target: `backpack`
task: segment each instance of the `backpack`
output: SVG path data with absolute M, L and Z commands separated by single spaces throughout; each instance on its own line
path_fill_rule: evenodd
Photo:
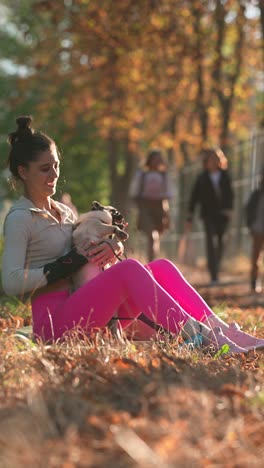
M 146 199 L 155 200 L 160 200 L 168 198 L 165 195 L 167 191 L 168 180 L 168 176 L 167 172 L 142 172 L 140 176 L 139 186 L 138 187 L 137 200 L 141 200 L 143 192 L 147 190 L 148 195 Z M 162 180 L 161 184 L 157 178 L 161 178 L 159 177 L 162 176 Z M 156 190 L 158 185 L 159 192 Z M 152 182 L 151 180 L 152 177 Z M 156 177 L 156 182 L 155 180 Z

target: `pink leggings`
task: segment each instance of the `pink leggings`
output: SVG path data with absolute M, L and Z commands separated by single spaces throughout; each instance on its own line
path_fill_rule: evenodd
M 72 294 L 67 291 L 60 291 L 41 295 L 32 301 L 33 327 L 35 336 L 39 337 L 45 341 L 56 340 L 62 337 L 64 333 L 78 326 L 88 333 L 94 329 L 103 328 L 114 315 L 120 317 L 120 322 L 123 328 L 127 327 L 142 313 L 156 323 L 172 333 L 178 334 L 182 325 L 191 317 L 201 321 L 213 313 L 206 303 L 188 282 L 173 263 L 166 259 L 156 260 L 145 266 L 133 259 L 127 259 L 115 265 L 101 273 Z

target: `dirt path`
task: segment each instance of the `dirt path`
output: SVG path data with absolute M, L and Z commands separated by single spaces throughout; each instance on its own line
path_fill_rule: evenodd
M 250 308 L 255 308 L 264 307 L 264 290 L 260 293 L 252 293 L 249 286 L 248 273 L 243 272 L 234 274 L 223 272 L 220 278 L 219 284 L 212 286 L 209 284 L 207 271 L 203 269 L 194 268 L 184 265 L 178 265 L 185 276 L 188 280 L 198 291 L 207 302 L 212 306 L 223 303 L 231 307 Z

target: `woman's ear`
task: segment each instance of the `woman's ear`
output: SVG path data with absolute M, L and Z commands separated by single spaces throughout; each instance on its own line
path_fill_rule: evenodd
M 18 167 L 18 173 L 19 177 L 23 180 L 26 180 L 26 168 L 24 166 L 20 165 Z

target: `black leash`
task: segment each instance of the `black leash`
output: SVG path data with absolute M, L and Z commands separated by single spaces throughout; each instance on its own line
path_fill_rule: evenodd
M 139 320 L 143 322 L 151 328 L 163 335 L 167 335 L 169 339 L 175 339 L 175 335 L 174 335 L 161 325 L 158 324 L 153 321 L 149 318 L 143 313 L 142 312 L 139 316 L 135 317 L 112 317 L 108 323 L 107 326 L 111 329 L 112 325 L 115 326 L 112 324 L 116 324 L 116 321 L 127 320 L 133 320 L 131 321 Z
M 175 336 L 161 325 L 158 324 L 153 321 L 143 313 L 142 313 L 137 317 L 112 317 L 108 323 L 107 325 L 111 330 L 111 327 L 113 329 L 117 326 L 115 325 L 117 320 L 140 320 L 153 329 L 157 332 L 161 333 L 163 335 L 167 335 L 170 339 L 175 338 Z M 122 258 L 118 255 L 115 252 L 112 246 L 109 242 L 105 240 L 106 241 L 102 241 L 105 242 L 109 245 L 113 252 L 116 258 L 120 261 L 122 261 Z M 122 254 L 126 259 L 127 257 L 125 253 Z
M 161 325 L 158 324 L 153 321 L 143 313 L 142 313 L 136 318 L 139 320 L 140 320 L 150 327 L 154 329 L 156 331 L 164 335 L 167 335 L 170 339 L 175 338 L 175 336 Z

